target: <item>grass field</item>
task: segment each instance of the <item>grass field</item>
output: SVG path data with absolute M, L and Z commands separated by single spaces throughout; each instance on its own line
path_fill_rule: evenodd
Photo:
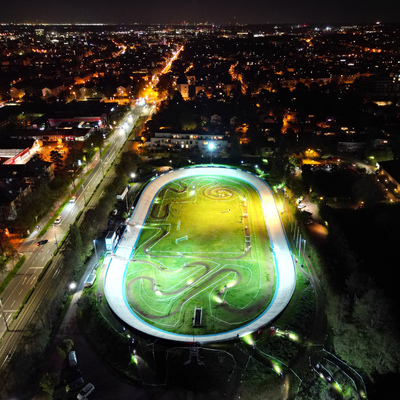
M 148 215 L 132 259 L 125 276 L 126 297 L 131 308 L 143 320 L 159 329 L 181 334 L 212 334 L 233 330 L 253 320 L 265 310 L 272 298 L 275 287 L 275 268 L 264 218 L 258 193 L 249 185 L 242 181 L 231 178 L 193 177 L 169 183 L 158 193 Z M 198 327 L 192 327 L 195 307 L 202 308 L 202 320 Z

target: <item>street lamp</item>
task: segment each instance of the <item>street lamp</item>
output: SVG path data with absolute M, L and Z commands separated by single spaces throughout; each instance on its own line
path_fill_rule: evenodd
M 6 327 L 7 331 L 9 331 L 10 330 L 8 324 L 4 311 L 2 300 L 2 298 L 0 298 L 0 305 L 3 317 Z
M 76 189 L 74 174 L 75 171 L 72 171 L 70 174 L 73 188 Z
M 85 187 L 83 183 L 82 184 L 82 194 L 84 198 L 84 208 L 86 205 L 86 200 L 85 191 Z
M 96 241 L 97 240 L 93 239 L 94 247 L 96 256 L 97 262 L 99 262 L 98 253 L 97 255 Z
M 52 225 L 53 227 L 55 242 L 56 246 L 58 247 L 57 237 L 56 236 L 56 232 L 54 224 Z
M 100 164 L 102 172 L 102 176 L 104 176 L 104 171 L 103 162 L 101 154 L 101 146 L 99 143 L 99 156 Z
M 210 154 L 210 158 L 211 164 L 213 164 L 212 157 L 212 153 L 215 148 L 215 144 L 212 142 L 211 141 L 208 145 L 208 147 Z
M 129 126 L 127 121 L 125 121 L 123 125 L 124 130 L 126 138 L 127 141 L 128 137 Z
M 303 249 L 303 258 L 306 253 L 305 252 L 306 243 L 306 239 L 303 239 L 304 246 Z M 300 249 L 301 251 L 301 248 Z

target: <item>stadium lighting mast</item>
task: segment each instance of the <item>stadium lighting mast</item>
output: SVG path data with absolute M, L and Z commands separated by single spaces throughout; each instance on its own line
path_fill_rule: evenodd
M 213 164 L 212 158 L 213 152 L 213 151 L 215 148 L 215 144 L 212 142 L 211 141 L 208 145 L 209 153 L 210 151 L 210 156 L 211 164 Z
M 96 243 L 96 239 L 93 239 L 93 241 L 95 252 L 97 262 L 99 262 L 99 260 L 97 252 Z

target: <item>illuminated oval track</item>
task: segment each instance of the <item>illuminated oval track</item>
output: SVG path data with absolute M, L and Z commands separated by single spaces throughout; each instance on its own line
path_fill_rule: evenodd
M 128 325 L 148 334 L 165 339 L 175 341 L 204 343 L 228 340 L 244 336 L 267 324 L 278 316 L 288 304 L 294 291 L 296 278 L 293 257 L 284 230 L 271 188 L 262 180 L 255 175 L 248 172 L 231 167 L 217 166 L 204 166 L 200 165 L 168 172 L 151 181 L 146 187 L 142 194 L 121 240 L 107 266 L 105 281 L 105 295 L 110 306 L 117 316 Z M 262 314 L 249 323 L 245 324 L 239 328 L 218 334 L 194 335 L 177 334 L 157 328 L 142 320 L 130 307 L 126 297 L 124 276 L 142 229 L 157 193 L 167 184 L 173 181 L 196 176 L 219 176 L 239 179 L 253 186 L 260 196 L 263 211 L 275 261 L 276 287 L 272 300 Z

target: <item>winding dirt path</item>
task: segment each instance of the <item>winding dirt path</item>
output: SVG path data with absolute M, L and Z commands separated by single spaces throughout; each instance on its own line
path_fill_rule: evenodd
M 183 268 L 185 268 L 196 265 L 202 265 L 206 267 L 206 273 L 205 273 L 197 279 L 189 286 L 194 288 L 190 292 L 190 296 L 183 297 L 180 305 L 175 311 L 171 312 L 167 315 L 157 316 L 153 314 L 147 313 L 142 310 L 140 313 L 143 317 L 158 319 L 166 318 L 180 312 L 184 304 L 189 298 L 194 296 L 203 290 L 205 286 L 209 286 L 211 281 L 219 275 L 224 274 L 231 272 L 237 274 L 237 277 L 235 285 L 240 283 L 242 279 L 241 274 L 236 270 L 232 268 L 224 268 L 208 276 L 206 280 L 198 287 L 194 287 L 198 281 L 202 279 L 207 275 L 210 270 L 210 266 L 205 263 L 192 263 Z M 135 301 L 135 297 L 133 293 L 132 287 L 135 282 L 139 280 L 151 280 L 153 287 L 153 291 L 156 284 L 153 278 L 145 276 L 141 276 L 133 279 L 129 282 L 128 287 L 128 298 L 133 306 L 134 304 L 136 310 L 140 309 Z M 184 287 L 184 288 L 173 291 L 167 292 L 161 292 L 161 294 L 170 295 L 174 294 L 178 294 L 186 290 L 188 287 Z M 244 310 L 236 309 L 231 309 L 232 312 L 235 312 L 240 314 L 244 314 L 249 312 L 249 307 Z
M 184 168 L 166 173 L 159 176 L 146 187 L 131 218 L 127 234 L 130 243 L 134 243 L 138 240 L 141 229 L 150 211 L 150 206 L 160 190 L 168 184 L 177 180 L 189 178 L 191 183 L 204 179 L 214 180 L 220 178 L 233 179 L 242 181 L 254 188 L 261 200 L 262 210 L 259 214 L 266 223 L 272 251 L 279 276 L 271 303 L 258 317 L 237 328 L 229 329 L 228 331 L 215 334 L 196 334 L 196 340 L 200 343 L 205 343 L 228 340 L 241 336 L 266 324 L 278 315 L 289 302 L 295 288 L 295 271 L 293 258 L 271 188 L 265 182 L 255 175 L 235 167 L 223 166 L 209 166 L 197 165 L 192 167 Z M 107 272 L 105 284 L 105 292 L 107 300 L 114 312 L 124 321 L 135 328 L 160 338 L 185 342 L 194 340 L 193 334 L 184 334 L 172 333 L 166 330 L 151 327 L 148 323 L 141 320 L 129 306 L 126 297 L 125 268 L 132 252 L 132 247 L 119 245 L 107 268 Z M 250 230 L 257 229 L 256 222 L 251 221 Z M 229 258 L 233 260 L 246 256 L 242 255 L 233 255 Z M 255 248 L 261 244 L 257 241 L 251 245 Z M 197 195 L 203 186 L 197 185 Z M 160 231 L 157 235 L 158 240 L 164 232 Z M 208 256 L 208 260 L 213 260 L 213 257 Z M 214 265 L 210 261 L 210 266 Z
M 197 288 L 193 288 L 190 292 L 190 296 L 186 296 L 181 299 L 181 303 L 175 311 L 168 313 L 168 315 L 158 316 L 141 310 L 138 303 L 135 299 L 132 288 L 135 282 L 142 280 L 148 280 L 152 282 L 154 292 L 157 283 L 152 278 L 145 276 L 140 276 L 133 279 L 127 284 L 128 299 L 137 312 L 146 318 L 157 319 L 167 318 L 181 311 L 186 301 L 191 297 L 204 290 L 204 286 L 222 273 L 233 272 L 237 275 L 237 285 L 241 282 L 242 278 L 241 274 L 235 269 L 229 268 L 225 268 L 212 274 Z M 235 195 L 239 197 L 242 195 L 235 190 L 223 185 L 219 185 L 214 178 L 210 183 L 206 184 L 201 190 L 202 195 L 206 198 L 219 201 L 231 200 Z M 153 227 L 161 231 L 143 246 L 143 251 L 148 254 L 152 246 L 168 234 L 167 230 L 161 226 Z M 251 246 L 246 242 L 246 248 L 243 254 L 232 257 L 218 257 L 206 255 L 204 256 L 196 255 L 196 258 L 205 258 L 209 260 L 238 260 L 250 254 Z M 245 229 L 245 237 L 250 238 L 251 232 L 249 224 L 247 201 L 243 200 L 241 206 L 243 210 L 243 218 Z M 209 264 L 205 262 L 193 262 L 184 266 L 184 268 L 201 265 L 205 267 L 205 272 L 190 285 L 195 286 L 198 281 L 203 279 L 210 272 L 211 268 Z M 154 219 L 163 219 L 168 216 L 171 204 L 174 202 L 184 201 L 179 199 L 175 199 L 163 206 L 163 215 L 156 215 L 154 206 L 150 215 Z M 257 303 L 245 309 L 236 309 L 226 304 L 223 304 L 233 312 L 242 315 L 253 312 L 261 306 Z M 132 260 L 133 262 L 147 264 L 161 271 L 166 269 L 151 261 L 143 260 Z M 258 216 L 255 219 L 259 232 L 263 232 L 263 239 L 267 240 L 268 238 L 265 232 L 265 226 L 261 226 Z M 187 185 L 179 180 L 179 184 L 183 190 L 179 189 L 171 188 L 165 190 L 171 190 L 177 193 L 181 193 L 187 190 Z M 161 292 L 161 294 L 169 295 L 178 294 L 186 290 L 187 287 L 169 292 Z M 176 257 L 176 255 L 159 255 L 153 254 L 152 258 Z M 255 201 L 253 193 L 250 193 L 252 201 Z M 192 257 L 189 254 L 184 257 Z

